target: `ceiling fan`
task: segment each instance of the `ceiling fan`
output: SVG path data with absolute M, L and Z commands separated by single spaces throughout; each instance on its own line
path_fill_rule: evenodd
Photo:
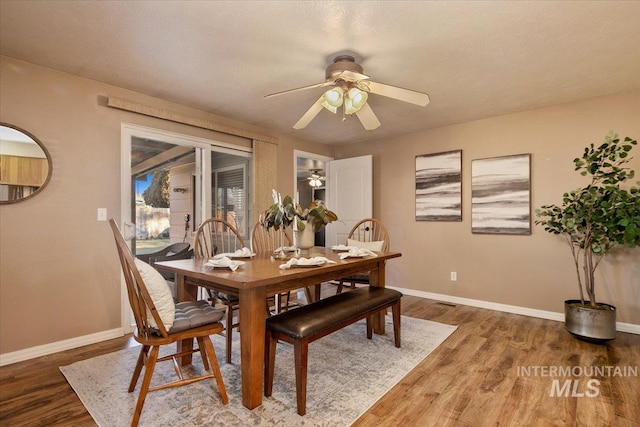
M 319 175 L 319 170 L 310 170 L 311 174 L 310 175 L 307 179 L 309 180 L 309 185 L 316 188 L 322 186 L 324 181 L 326 180 L 326 177 Z
M 348 55 L 340 55 L 335 58 L 333 63 L 326 68 L 325 81 L 320 83 L 270 94 L 263 98 L 267 98 L 289 93 L 320 87 L 330 86 L 299 120 L 293 125 L 293 129 L 301 129 L 307 126 L 323 108 L 328 110 L 335 114 L 341 105 L 343 108 L 343 122 L 347 115 L 355 114 L 366 130 L 373 130 L 380 126 L 379 120 L 367 102 L 369 93 L 383 96 L 425 107 L 430 101 L 428 94 L 371 81 L 369 76 L 363 74 L 363 67 L 355 62 L 355 57 Z

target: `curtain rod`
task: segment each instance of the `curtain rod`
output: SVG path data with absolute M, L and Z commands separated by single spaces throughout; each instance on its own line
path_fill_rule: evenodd
M 223 133 L 236 136 L 260 140 L 266 142 L 277 144 L 279 140 L 275 137 L 218 123 L 208 120 L 194 118 L 177 113 L 153 107 L 143 104 L 116 97 L 109 96 L 107 102 L 107 106 L 113 108 L 140 114 L 182 124 Z

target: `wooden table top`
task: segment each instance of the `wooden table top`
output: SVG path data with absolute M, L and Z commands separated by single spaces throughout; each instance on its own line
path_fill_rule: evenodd
M 379 252 L 376 257 L 350 258 L 340 259 L 340 253 L 324 247 L 313 247 L 308 253 L 300 256 L 307 258 L 318 256 L 324 257 L 335 262 L 313 267 L 295 267 L 288 269 L 279 269 L 280 265 L 285 263 L 288 259 L 276 259 L 270 254 L 259 254 L 250 258 L 241 258 L 245 263 L 235 271 L 223 268 L 214 268 L 205 266 L 206 260 L 189 259 L 159 262 L 154 265 L 160 269 L 175 272 L 185 276 L 195 278 L 236 289 L 244 289 L 254 287 L 266 287 L 272 290 L 276 290 L 282 282 L 296 281 L 300 287 L 306 283 L 313 284 L 321 281 L 339 278 L 344 276 L 368 271 L 380 263 L 392 258 L 400 257 L 402 253 L 394 252 Z

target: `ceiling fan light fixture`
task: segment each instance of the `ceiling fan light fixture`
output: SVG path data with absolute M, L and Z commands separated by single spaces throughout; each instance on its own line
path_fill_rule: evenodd
M 311 173 L 308 179 L 309 181 L 309 185 L 312 187 L 317 188 L 322 186 L 325 179 L 326 178 L 320 175 L 319 175 L 317 170 L 311 170 Z
M 368 98 L 368 94 L 356 87 L 354 87 L 349 90 L 347 95 L 357 112 L 366 102 Z
M 322 186 L 322 182 L 320 179 L 316 178 L 313 178 L 309 180 L 309 184 L 310 186 L 315 188 L 320 187 Z
M 347 93 L 344 99 L 344 113 L 350 115 L 358 112 L 365 104 L 368 98 L 368 94 L 361 90 L 356 87 L 352 87 Z
M 335 87 L 328 90 L 324 93 L 324 100 L 327 104 L 336 108 L 341 106 L 343 102 L 344 96 L 344 90 L 340 87 Z
M 329 111 L 335 114 L 337 113 L 337 107 L 329 104 L 326 100 L 323 100 L 321 104 L 322 106 L 323 107 Z
M 357 111 L 358 110 L 354 107 L 353 102 L 350 98 L 345 98 L 344 105 L 344 114 L 350 115 L 356 113 Z

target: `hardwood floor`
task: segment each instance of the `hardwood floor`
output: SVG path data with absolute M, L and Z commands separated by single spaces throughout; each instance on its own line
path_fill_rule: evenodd
M 453 306 L 406 295 L 402 302 L 403 315 L 459 326 L 451 336 L 358 420 L 353 425 L 358 427 L 367 426 L 606 426 L 626 427 L 640 424 L 640 336 L 623 333 L 604 346 L 578 341 L 563 330 L 563 323 L 459 305 Z M 62 365 L 118 350 L 136 344 L 129 336 L 6 366 L 0 368 L 0 426 L 95 426 L 93 421 L 58 369 Z M 601 370 L 626 369 L 628 376 L 609 374 L 592 376 L 598 383 L 586 384 L 592 378 L 586 375 L 571 377 L 551 375 L 553 369 L 588 370 L 597 365 Z M 578 380 L 568 384 L 564 380 Z

